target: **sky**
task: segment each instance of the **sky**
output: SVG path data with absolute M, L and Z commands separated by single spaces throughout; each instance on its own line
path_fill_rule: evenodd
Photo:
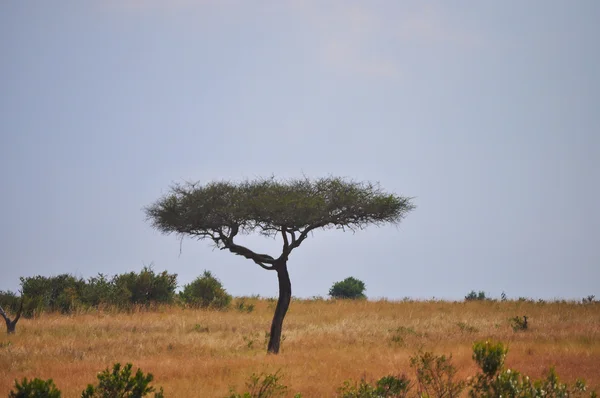
M 333 283 L 351 276 L 364 280 L 369 298 L 461 299 L 473 289 L 491 296 L 579 299 L 600 293 L 600 28 L 600 3 L 594 0 L 564 1 L 345 1 L 113 0 L 89 2 L 59 0 L 50 2 L 3 2 L 0 14 L 0 290 L 18 290 L 20 277 L 69 273 L 82 278 L 141 270 L 144 265 L 177 274 L 182 286 L 209 269 L 232 295 L 277 296 L 277 275 L 231 253 L 214 249 L 209 242 L 162 235 L 153 229 L 142 211 L 178 182 L 240 181 L 273 175 L 277 178 L 340 176 L 359 181 L 377 181 L 385 191 L 411 197 L 416 207 L 399 226 L 371 227 L 355 233 L 336 230 L 316 231 L 291 256 L 288 264 L 294 297 L 326 296 Z M 238 242 L 278 257 L 281 241 L 249 235 Z

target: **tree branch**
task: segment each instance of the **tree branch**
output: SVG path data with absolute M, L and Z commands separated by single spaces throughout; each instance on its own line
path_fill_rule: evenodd
M 283 250 L 284 253 L 287 252 L 287 251 L 289 247 L 289 243 L 287 235 L 288 231 L 286 227 L 282 227 L 281 229 L 281 233 L 283 238 L 284 243 Z
M 7 324 L 11 323 L 10 322 L 10 320 L 6 314 L 3 308 L 0 305 L 0 316 L 1 314 Z
M 321 222 L 309 226 L 307 227 L 302 231 L 297 239 L 294 236 L 294 238 L 291 245 L 289 245 L 289 252 L 291 253 L 292 250 L 300 246 L 300 245 L 306 238 L 309 232 L 313 230 L 318 228 L 323 227 L 328 224 L 325 222 Z
M 231 227 L 229 236 L 222 231 L 218 231 L 218 236 L 215 236 L 213 239 L 217 245 L 220 243 L 224 246 L 220 249 L 226 249 L 233 253 L 252 260 L 264 269 L 273 270 L 274 266 L 268 266 L 265 264 L 274 264 L 276 260 L 269 255 L 256 253 L 253 251 L 243 246 L 235 244 L 233 241 L 233 237 L 239 232 L 239 226 L 235 225 Z

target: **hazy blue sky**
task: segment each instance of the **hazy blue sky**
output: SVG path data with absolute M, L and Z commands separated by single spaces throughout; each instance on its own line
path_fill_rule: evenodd
M 178 273 L 180 284 L 188 283 L 207 269 L 214 272 L 232 295 L 277 295 L 277 277 L 244 258 L 210 248 L 210 243 L 184 239 L 181 256 L 177 237 L 158 235 L 145 220 L 142 209 L 166 192 L 173 181 L 239 180 L 274 174 L 280 178 L 335 175 L 380 182 L 384 189 L 415 198 L 416 210 L 398 227 L 372 228 L 353 234 L 340 231 L 317 231 L 292 255 L 289 263 L 294 296 L 326 295 L 333 282 L 352 276 L 364 280 L 370 297 L 461 298 L 474 288 L 497 298 L 503 290 L 510 297 L 579 298 L 600 292 L 600 1 L 559 1 L 274 1 L 110 0 L 102 1 L 3 2 L 0 8 L 0 212 L 0 289 L 17 290 L 20 276 L 71 274 L 83 277 L 137 271 L 153 261 L 155 270 Z M 240 240 L 254 249 L 278 254 L 281 242 L 257 237 Z

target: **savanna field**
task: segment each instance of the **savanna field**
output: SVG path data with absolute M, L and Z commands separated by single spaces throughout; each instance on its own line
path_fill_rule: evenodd
M 389 374 L 415 376 L 408 359 L 420 350 L 452 355 L 452 362 L 457 369 L 456 379 L 465 379 L 476 374 L 478 369 L 471 357 L 473 342 L 489 339 L 504 342 L 509 348 L 506 365 L 533 378 L 541 378 L 552 365 L 563 382 L 573 383 L 578 378 L 584 378 L 590 389 L 600 390 L 600 303 L 581 304 L 573 302 L 477 301 L 466 302 L 412 301 L 293 300 L 284 323 L 282 350 L 279 355 L 266 355 L 266 333 L 270 327 L 275 301 L 266 299 L 245 299 L 245 308 L 254 306 L 252 311 L 238 311 L 235 306 L 227 311 L 196 310 L 167 306 L 151 311 L 140 310 L 131 312 L 94 311 L 69 315 L 43 314 L 34 318 L 21 320 L 14 335 L 2 334 L 0 338 L 0 394 L 5 396 L 13 388 L 15 379 L 30 378 L 52 378 L 65 397 L 78 397 L 87 384 L 96 382 L 97 373 L 117 362 L 130 363 L 155 376 L 153 385 L 163 388 L 166 397 L 226 397 L 231 387 L 241 392 L 252 373 L 274 373 L 279 370 L 290 397 L 299 392 L 305 397 L 334 397 L 338 388 L 347 380 L 378 379 Z M 528 330 L 514 332 L 509 318 L 528 315 Z

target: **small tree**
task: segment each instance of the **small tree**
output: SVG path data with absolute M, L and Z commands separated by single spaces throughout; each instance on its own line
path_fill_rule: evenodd
M 144 397 L 156 391 L 155 387 L 149 385 L 155 377 L 150 373 L 145 374 L 138 368 L 135 374 L 132 374 L 132 363 L 127 363 L 122 369 L 120 363 L 115 363 L 111 372 L 108 368 L 97 374 L 98 386 L 88 384 L 87 388 L 82 392 L 81 398 L 136 397 Z M 155 398 L 164 398 L 164 394 L 161 387 L 154 395 Z
M 287 262 L 292 251 L 301 245 L 311 232 L 320 228 L 361 229 L 369 225 L 398 224 L 414 207 L 409 198 L 383 192 L 377 184 L 355 182 L 340 178 L 329 177 L 312 180 L 308 178 L 279 182 L 272 178 L 239 183 L 217 182 L 207 184 L 189 183 L 173 186 L 170 192 L 144 210 L 153 227 L 165 234 L 176 233 L 182 238 L 186 236 L 210 240 L 219 248 L 250 259 L 263 268 L 278 273 L 279 296 L 271 328 L 268 352 L 279 353 L 283 321 L 291 300 L 291 284 L 287 267 Z M 249 234 L 254 232 L 269 237 L 281 236 L 283 243 L 281 254 L 277 257 L 255 252 L 234 242 L 238 234 Z
M 334 298 L 347 299 L 366 299 L 364 292 L 366 288 L 364 282 L 353 277 L 349 277 L 344 280 L 339 282 L 334 283 L 329 292 L 329 295 Z
M 195 307 L 205 308 L 210 307 L 219 309 L 228 307 L 231 302 L 231 296 L 226 291 L 219 280 L 212 275 L 210 271 L 205 270 L 203 276 L 197 278 L 192 282 L 184 286 L 180 296 L 185 303 Z
M 10 391 L 8 397 L 11 398 L 34 398 L 38 397 L 49 398 L 61 398 L 61 393 L 54 383 L 52 379 L 45 380 L 37 378 L 30 380 L 25 378 L 20 382 L 15 379 L 15 386 L 14 390 Z
M 15 333 L 16 329 L 16 325 L 20 318 L 22 314 L 23 308 L 24 297 L 22 294 L 21 298 L 20 305 L 16 315 L 14 319 L 11 320 L 11 319 L 6 313 L 2 307 L 0 305 L 0 314 L 4 319 L 6 324 L 7 330 L 7 334 L 11 334 Z

